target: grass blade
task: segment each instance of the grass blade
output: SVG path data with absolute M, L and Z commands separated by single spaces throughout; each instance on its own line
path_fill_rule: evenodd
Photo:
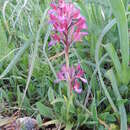
M 115 95 L 115 96 L 119 102 L 120 99 L 121 101 L 122 99 L 122 98 L 119 92 L 118 87 L 116 81 L 115 74 L 114 76 L 113 70 L 109 70 L 106 74 L 106 75 L 110 80 L 112 84 L 113 91 Z M 125 104 L 122 104 L 117 107 L 119 107 L 119 111 L 121 122 L 121 130 L 127 130 L 127 120 L 126 111 L 124 105 Z
M 30 66 L 27 80 L 26 86 L 24 92 L 24 94 L 21 102 L 20 109 L 21 107 L 23 102 L 26 95 L 27 90 L 30 82 L 33 70 L 35 61 L 37 55 L 39 44 L 39 40 L 41 35 L 40 34 L 40 33 L 42 29 L 44 24 L 43 24 L 46 17 L 46 15 L 48 11 L 49 8 L 47 8 L 43 14 L 41 22 L 39 26 L 39 28 L 37 32 L 35 46 L 34 47 L 34 51 L 32 55 L 32 57 L 31 66 Z
M 20 58 L 28 47 L 29 47 L 32 42 L 32 38 L 28 40 L 21 48 L 18 52 L 10 63 L 4 71 L 0 76 L 0 79 L 4 77 L 14 66 L 19 60 Z
M 129 46 L 128 31 L 128 26 L 127 19 L 125 11 L 125 8 L 122 0 L 115 0 L 117 1 L 113 0 L 109 0 L 114 14 L 116 18 L 118 26 L 120 41 L 120 46 L 122 58 L 123 68 L 126 69 L 127 69 L 127 67 L 129 63 Z
M 51 31 L 51 26 L 49 26 L 44 39 L 43 52 L 44 55 L 46 60 L 47 60 L 48 65 L 49 63 L 50 68 L 54 75 L 57 80 L 57 76 L 55 71 L 47 55 L 46 50 L 46 46 L 48 42 L 48 39 L 50 35 Z
M 99 52 L 100 48 L 103 38 L 108 31 L 113 27 L 114 24 L 115 26 L 116 21 L 114 18 L 110 23 L 109 22 L 103 30 L 99 38 L 97 43 L 96 44 L 95 56 L 96 66 L 97 68 L 100 81 L 105 94 L 108 99 L 108 100 L 112 107 L 115 112 L 117 112 L 117 109 L 108 91 L 107 90 L 107 89 L 103 81 L 102 75 L 100 70 L 99 57 Z
M 128 0 L 123 0 L 124 5 L 127 10 L 128 3 Z
M 4 57 L 3 56 L 7 55 L 9 51 L 7 39 L 6 32 L 0 19 L 0 59 Z
M 105 44 L 105 49 L 106 49 L 113 62 L 118 75 L 121 80 L 121 65 L 119 59 L 115 50 L 112 44 L 111 43 L 106 45 Z

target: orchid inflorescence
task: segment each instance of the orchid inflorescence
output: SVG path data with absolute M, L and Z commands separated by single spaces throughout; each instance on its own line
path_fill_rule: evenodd
M 79 63 L 75 69 L 73 66 L 68 68 L 70 69 L 67 70 L 66 65 L 63 65 L 60 72 L 57 73 L 58 80 L 56 80 L 56 82 L 63 81 L 67 81 L 68 79 L 67 75 L 69 72 L 70 82 L 71 84 L 70 85 L 73 85 L 73 89 L 78 93 L 81 93 L 82 89 L 81 87 L 80 89 L 80 83 L 77 81 L 79 80 L 83 81 L 85 84 L 87 81 L 87 80 L 83 78 L 84 72 L 81 68 Z M 71 87 L 72 90 L 72 86 Z
M 64 46 L 65 53 L 66 65 L 63 65 L 60 72 L 56 74 L 58 78 L 57 82 L 64 80 L 67 81 L 70 88 L 70 94 L 72 91 L 72 89 L 76 91 L 78 93 L 79 93 L 83 90 L 80 88 L 80 84 L 79 79 L 85 83 L 87 82 L 86 79 L 83 78 L 84 72 L 81 68 L 79 64 L 78 65 L 76 68 L 72 67 L 69 66 L 69 49 L 73 43 L 77 42 L 82 41 L 83 36 L 87 35 L 88 34 L 86 30 L 87 30 L 87 27 L 85 18 L 80 14 L 80 10 L 73 5 L 72 3 L 68 3 L 63 0 L 59 0 L 58 3 L 54 2 L 53 2 L 50 4 L 51 8 L 49 11 L 50 20 L 48 21 L 52 24 L 53 28 L 52 34 L 51 36 L 51 40 L 49 43 L 49 47 L 56 44 L 57 43 L 62 43 Z

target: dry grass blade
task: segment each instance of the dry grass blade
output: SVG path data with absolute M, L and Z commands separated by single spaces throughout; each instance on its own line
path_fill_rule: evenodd
M 4 119 L 0 119 L 0 127 L 1 127 L 10 123 L 11 123 L 17 119 L 17 117 L 12 117 L 10 118 Z
M 33 55 L 32 53 L 32 58 L 31 65 L 29 69 L 28 77 L 26 85 L 24 92 L 24 94 L 21 102 L 20 109 L 22 106 L 23 102 L 26 95 L 27 90 L 29 85 L 32 74 L 35 61 L 37 54 L 39 43 L 40 33 L 44 25 L 44 21 L 46 17 L 47 11 L 48 13 L 48 7 L 43 14 L 42 18 L 41 23 L 39 26 L 39 28 L 37 32 L 35 45 Z
M 61 52 L 57 54 L 56 55 L 49 58 L 49 60 L 53 60 L 52 61 L 61 56 L 65 54 L 64 50 L 63 52 Z

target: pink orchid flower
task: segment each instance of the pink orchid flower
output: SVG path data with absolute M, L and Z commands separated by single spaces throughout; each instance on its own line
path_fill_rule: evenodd
M 85 83 L 87 83 L 87 81 L 84 77 L 83 79 L 84 73 L 84 72 L 81 68 L 79 63 L 78 66 L 76 67 L 77 68 L 71 67 L 68 69 L 67 70 L 66 65 L 63 65 L 60 72 L 57 73 L 58 80 L 55 82 L 57 83 L 61 81 L 67 81 L 68 79 L 67 80 L 68 76 L 68 73 L 70 78 L 71 84 L 71 86 L 74 88 L 72 89 L 78 93 L 81 93 L 82 92 L 82 88 L 80 88 L 80 84 L 79 80 L 80 80 Z
M 64 46 L 65 53 L 65 57 L 66 65 L 63 65 L 60 72 L 57 73 L 58 80 L 55 82 L 66 81 L 67 81 L 70 89 L 70 95 L 72 91 L 73 90 L 77 92 L 77 93 L 81 93 L 82 89 L 80 86 L 80 82 L 78 81 L 81 81 L 85 83 L 87 82 L 87 80 L 83 78 L 84 73 L 79 64 L 75 69 L 72 65 L 72 67 L 69 66 L 69 49 L 73 42 L 74 43 L 80 41 L 82 41 L 82 38 L 88 34 L 87 31 L 87 27 L 85 18 L 80 14 L 80 10 L 74 6 L 70 1 L 70 3 L 66 3 L 65 0 L 58 0 L 58 3 L 54 2 L 50 4 L 51 8 L 49 11 L 49 21 L 52 25 L 53 29 L 51 37 L 51 42 L 50 40 L 49 47 L 58 43 L 62 43 Z
M 50 18 L 49 20 L 52 25 L 53 25 L 53 34 L 51 36 L 51 42 L 50 40 L 49 46 L 55 45 L 55 44 L 60 42 L 61 44 L 62 42 L 65 47 L 68 46 L 69 46 L 74 42 L 81 41 L 83 36 L 87 35 L 87 27 L 85 18 L 80 14 L 80 10 L 75 7 L 72 3 L 67 3 L 63 0 L 59 0 L 57 4 L 55 2 L 51 3 L 51 10 L 50 8 L 49 13 Z

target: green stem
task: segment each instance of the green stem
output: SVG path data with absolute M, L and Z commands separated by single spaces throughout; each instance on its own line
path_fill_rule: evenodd
M 66 66 L 68 70 L 69 68 L 69 50 L 67 46 L 65 50 L 65 54 Z
M 67 75 L 68 73 L 67 78 L 68 82 L 67 80 L 69 88 L 68 90 L 68 94 L 69 98 L 72 92 L 72 86 L 70 77 L 69 73 L 68 69 L 69 71 L 69 48 L 67 46 L 65 49 L 65 53 L 66 67 L 68 72 Z

